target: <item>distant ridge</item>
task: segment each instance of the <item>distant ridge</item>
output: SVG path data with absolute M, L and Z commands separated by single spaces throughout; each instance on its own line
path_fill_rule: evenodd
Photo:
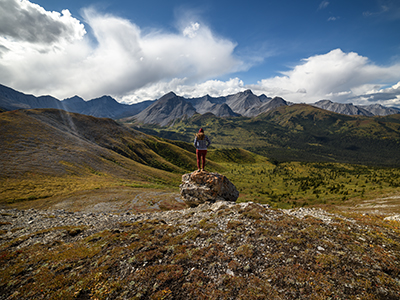
M 371 104 L 373 105 L 363 106 L 358 106 L 363 108 L 371 113 L 376 116 L 384 116 L 392 114 L 396 114 L 400 113 L 400 109 L 396 108 L 389 107 L 385 107 L 379 104 Z
M 400 109 L 396 108 L 388 108 L 378 104 L 369 105 L 365 106 L 359 105 L 354 105 L 351 103 L 336 103 L 329 100 L 321 100 L 311 105 L 324 109 L 341 114 L 352 115 L 375 116 L 384 116 L 392 114 L 396 114 L 400 113 Z
M 43 96 L 37 97 L 19 92 L 13 89 L 0 84 L 0 108 L 7 110 L 25 109 L 44 108 L 52 108 L 61 109 L 70 112 L 78 113 L 97 117 L 117 119 L 130 116 L 137 114 L 154 102 L 150 100 L 135 104 L 130 105 L 122 104 L 118 102 L 110 96 L 105 96 L 87 101 L 78 96 L 75 96 L 61 101 L 51 96 Z
M 55 108 L 77 113 L 99 117 L 117 119 L 123 119 L 130 122 L 145 124 L 156 124 L 162 126 L 172 125 L 177 119 L 189 118 L 196 114 L 203 114 L 210 113 L 218 117 L 237 117 L 242 116 L 252 118 L 282 106 L 288 106 L 293 105 L 280 97 L 271 98 L 264 95 L 257 96 L 250 90 L 222 97 L 214 97 L 207 95 L 197 98 L 185 98 L 177 95 L 173 92 L 168 93 L 157 100 L 150 100 L 130 105 L 120 103 L 110 96 L 105 96 L 87 101 L 78 96 L 61 101 L 51 96 L 43 96 L 37 97 L 22 93 L 0 84 L 0 110 L 8 110 L 38 108 Z M 350 103 L 336 103 L 329 100 L 321 100 L 311 105 L 322 109 L 341 114 L 367 116 L 383 116 L 400 113 L 400 108 L 390 108 L 377 104 L 363 106 Z

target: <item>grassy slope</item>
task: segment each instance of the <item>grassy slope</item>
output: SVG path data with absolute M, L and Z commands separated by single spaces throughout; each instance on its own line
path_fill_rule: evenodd
M 215 147 L 240 147 L 265 156 L 276 161 L 303 161 L 336 162 L 400 167 L 400 115 L 394 115 L 386 117 L 363 117 L 342 115 L 327 111 L 307 105 L 294 105 L 279 108 L 254 118 L 218 118 L 210 114 L 197 115 L 188 120 L 183 120 L 166 129 L 154 126 L 143 126 L 140 130 L 162 137 L 183 140 L 190 143 L 198 128 L 203 127 L 211 138 Z
M 1 181 L 0 198 L 3 203 L 44 198 L 85 190 L 90 190 L 114 186 L 141 185 L 161 184 L 165 186 L 176 187 L 179 183 L 181 174 L 191 169 L 195 169 L 194 155 L 177 146 L 155 138 L 127 129 L 110 119 L 102 119 L 56 110 L 29 110 L 25 111 L 13 111 L 0 114 L 1 138 L 2 142 L 0 146 Z M 171 157 L 180 159 L 172 161 Z M 162 151 L 156 148 L 161 147 Z

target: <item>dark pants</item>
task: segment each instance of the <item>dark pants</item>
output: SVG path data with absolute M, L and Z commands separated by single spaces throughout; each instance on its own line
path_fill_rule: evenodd
M 198 169 L 204 169 L 205 169 L 206 159 L 207 150 L 196 150 L 197 162 Z M 201 167 L 201 159 L 202 161 L 202 168 Z

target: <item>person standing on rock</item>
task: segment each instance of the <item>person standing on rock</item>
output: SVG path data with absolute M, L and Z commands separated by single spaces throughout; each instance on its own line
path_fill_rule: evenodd
M 203 127 L 202 129 L 201 127 L 199 131 L 196 135 L 194 141 L 194 146 L 196 147 L 196 151 L 197 161 L 198 171 L 202 170 L 203 172 L 205 168 L 206 160 L 207 148 L 209 147 L 211 143 L 208 137 L 204 133 Z

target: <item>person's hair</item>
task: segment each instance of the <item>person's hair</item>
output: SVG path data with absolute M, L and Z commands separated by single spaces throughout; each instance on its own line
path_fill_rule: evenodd
M 205 136 L 204 132 L 199 132 L 199 134 L 198 132 L 196 136 L 198 140 L 204 140 Z

